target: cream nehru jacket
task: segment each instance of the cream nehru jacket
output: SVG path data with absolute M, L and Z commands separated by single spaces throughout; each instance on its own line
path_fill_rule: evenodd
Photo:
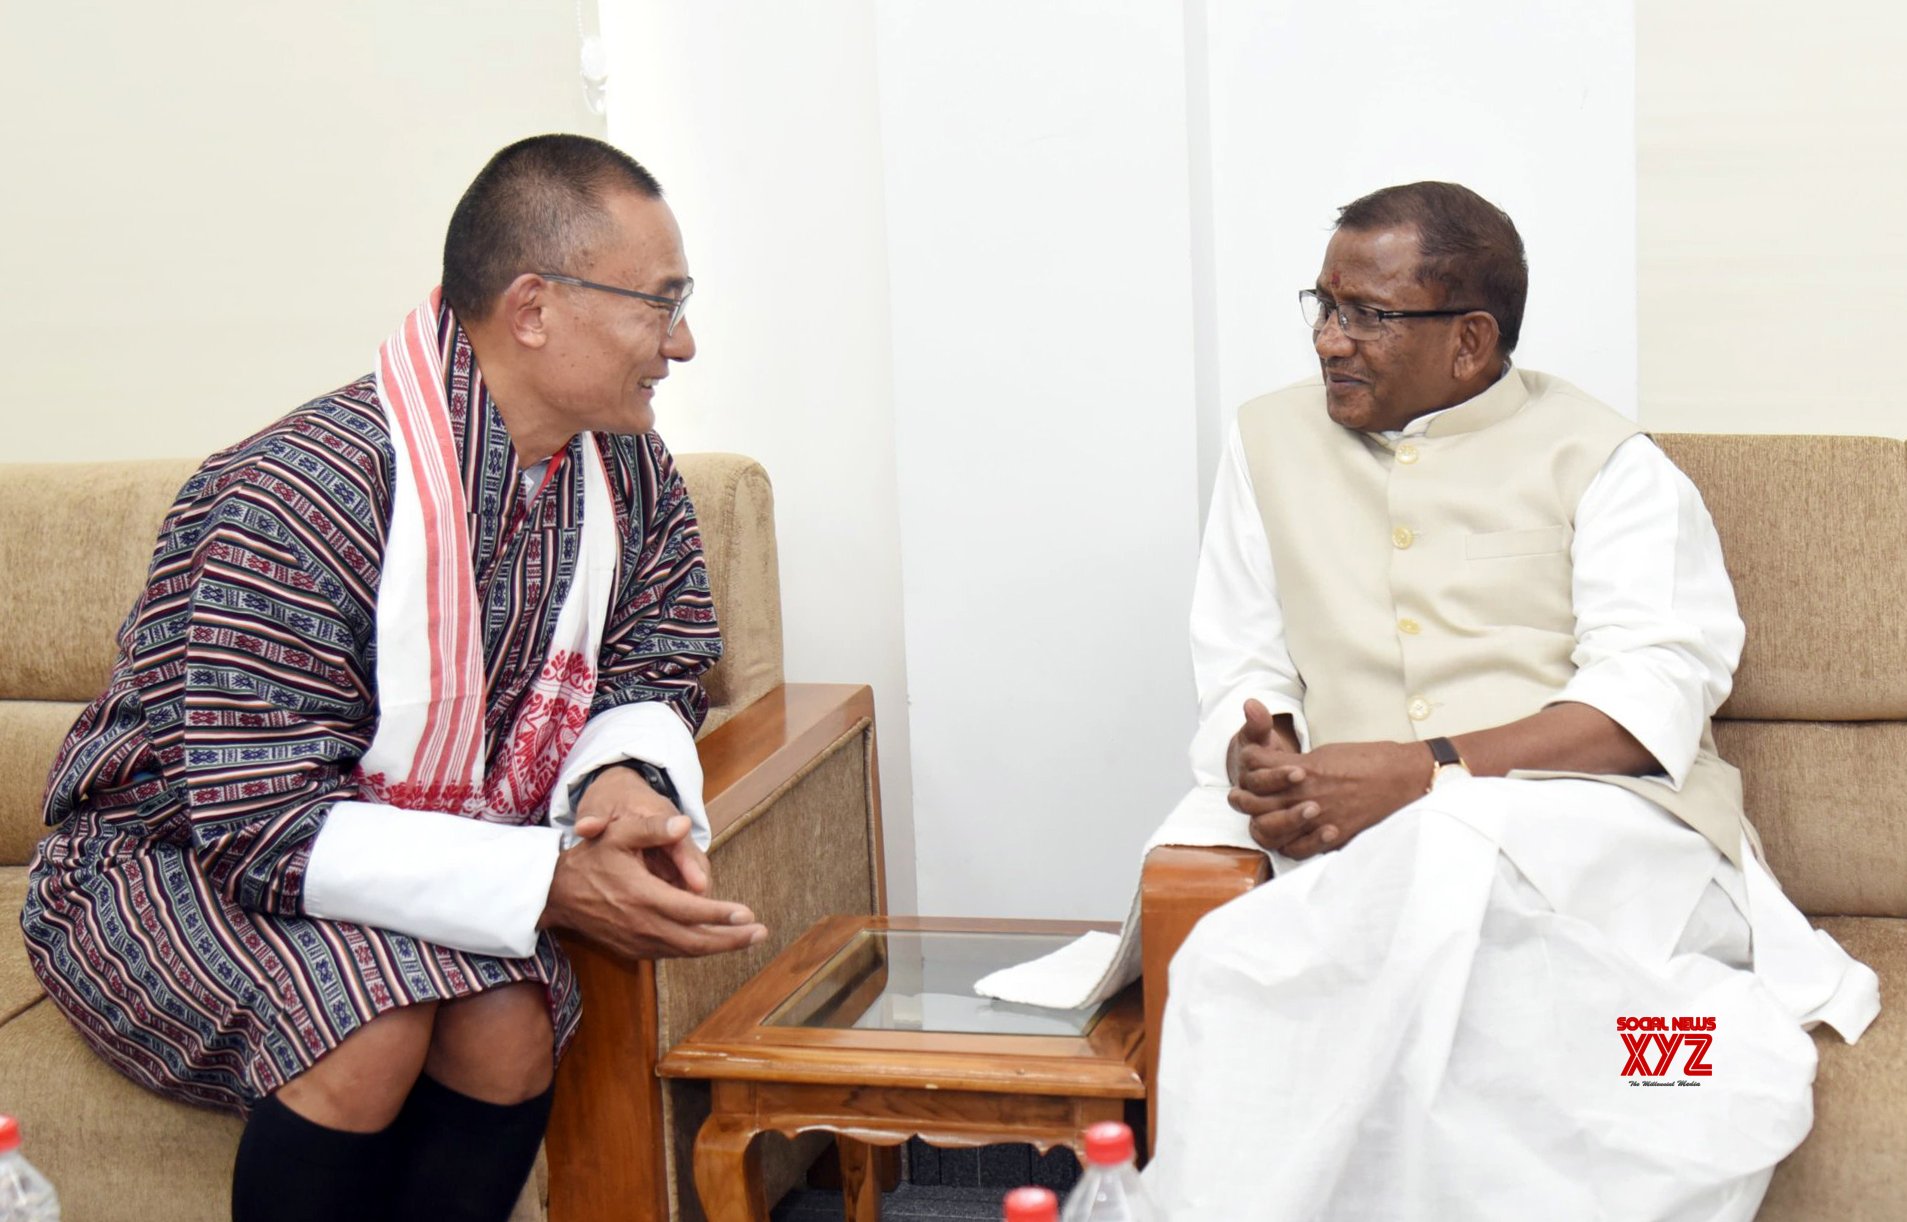
M 1254 400 L 1240 409 L 1238 423 L 1275 570 L 1291 657 L 1305 685 L 1304 710 L 1312 743 L 1424 739 L 1488 728 L 1532 715 L 1556 698 L 1575 672 L 1571 547 L 1575 506 L 1617 446 L 1637 432 L 1633 423 L 1560 379 L 1514 367 L 1487 391 L 1437 416 L 1424 433 L 1390 442 L 1331 422 L 1322 384 L 1313 380 Z M 1705 727 L 1697 759 L 1678 791 L 1664 779 L 1521 770 L 1511 775 L 1531 779 L 1582 777 L 1636 792 L 1684 820 L 1739 864 L 1744 829 L 1739 775 L 1715 753 L 1712 732 Z

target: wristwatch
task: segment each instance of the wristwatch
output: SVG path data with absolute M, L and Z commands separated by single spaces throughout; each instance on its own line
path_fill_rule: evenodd
M 643 760 L 626 759 L 607 764 L 587 774 L 569 788 L 570 810 L 574 815 L 586 791 L 600 776 L 611 768 L 626 767 L 635 770 L 651 788 L 667 799 L 680 811 L 681 805 L 679 795 L 666 770 Z
M 1466 763 L 1449 738 L 1440 736 L 1425 740 L 1433 758 L 1433 767 L 1430 781 L 1426 788 L 1426 793 L 1432 792 L 1446 768 L 1461 770 L 1466 776 L 1470 774 Z

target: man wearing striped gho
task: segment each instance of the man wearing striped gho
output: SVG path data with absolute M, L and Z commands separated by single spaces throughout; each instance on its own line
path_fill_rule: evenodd
M 99 1054 L 132 1079 L 171 1098 L 248 1115 L 233 1178 L 234 1219 L 505 1219 L 525 1180 L 549 1114 L 554 1066 L 579 1020 L 575 977 L 549 930 L 569 929 L 627 958 L 720 953 L 766 936 L 745 907 L 708 898 L 707 820 L 693 738 L 708 703 L 698 678 L 722 651 L 692 507 L 653 422 L 656 384 L 696 350 L 682 310 L 692 288 L 678 228 L 652 176 L 613 147 L 580 136 L 543 136 L 505 148 L 484 168 L 457 206 L 445 243 L 443 281 L 380 348 L 374 371 L 211 458 L 186 482 L 159 533 L 147 586 L 122 629 L 110 684 L 73 726 L 53 770 L 23 924 L 33 965 L 49 994 Z

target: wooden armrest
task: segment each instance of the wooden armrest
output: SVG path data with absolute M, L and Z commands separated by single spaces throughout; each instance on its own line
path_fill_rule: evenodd
M 704 793 L 715 848 L 719 846 L 749 812 L 756 809 L 832 744 L 861 721 L 874 719 L 873 691 L 868 686 L 838 684 L 783 684 L 766 694 L 697 742 L 704 773 Z
M 1271 876 L 1269 858 L 1256 850 L 1222 847 L 1160 846 L 1146 855 L 1141 884 L 1142 983 L 1147 1041 L 1147 1120 L 1148 1154 L 1157 1142 L 1156 1089 L 1160 1035 L 1167 996 L 1169 963 L 1200 918 L 1214 908 L 1249 891 Z
M 655 1075 L 659 1036 L 654 962 L 623 963 L 574 936 L 558 936 L 573 964 L 584 999 L 584 1019 L 560 1066 L 554 1106 L 545 1142 L 550 1166 L 550 1222 L 623 1222 L 630 1219 L 667 1219 L 661 1085 Z M 874 716 L 871 688 L 853 685 L 784 684 L 768 693 L 697 742 L 715 851 L 777 792 L 857 724 Z

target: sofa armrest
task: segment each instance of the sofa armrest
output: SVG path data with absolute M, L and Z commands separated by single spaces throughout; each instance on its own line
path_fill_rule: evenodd
M 670 990 L 654 962 L 623 963 L 572 935 L 561 937 L 585 997 L 583 1022 L 559 1069 L 556 1096 L 546 1140 L 550 1166 L 550 1222 L 618 1222 L 669 1217 L 669 1148 L 676 1139 L 674 1117 L 665 1117 L 662 1085 L 655 1075 Z M 871 741 L 873 694 L 863 685 L 779 685 L 698 742 L 713 836 L 710 853 L 717 895 L 750 903 L 770 925 L 770 940 L 758 947 L 713 959 L 668 961 L 663 971 L 673 974 L 685 967 L 745 975 L 803 929 L 785 929 L 787 923 L 734 883 L 734 857 L 750 827 L 772 827 L 778 806 L 810 775 L 856 742 L 866 739 L 867 800 L 865 853 L 859 862 L 843 863 L 843 870 L 860 870 L 873 905 L 884 905 Z M 862 771 L 858 750 L 833 766 Z
M 1223 847 L 1160 846 L 1146 855 L 1141 882 L 1142 983 L 1146 1032 L 1147 1131 L 1149 1151 L 1157 1142 L 1156 1089 L 1160 1036 L 1168 989 L 1168 970 L 1170 962 L 1198 920 L 1210 910 L 1249 891 L 1270 877 L 1270 863 L 1265 854 L 1252 850 Z
M 868 686 L 824 684 L 780 684 L 698 744 L 705 775 L 705 798 L 711 826 L 712 850 L 717 850 L 764 810 L 769 799 L 825 753 L 828 747 L 874 717 L 873 692 Z M 881 861 L 879 810 L 875 807 L 871 832 L 874 860 Z M 879 911 L 885 911 L 884 875 L 875 872 Z

